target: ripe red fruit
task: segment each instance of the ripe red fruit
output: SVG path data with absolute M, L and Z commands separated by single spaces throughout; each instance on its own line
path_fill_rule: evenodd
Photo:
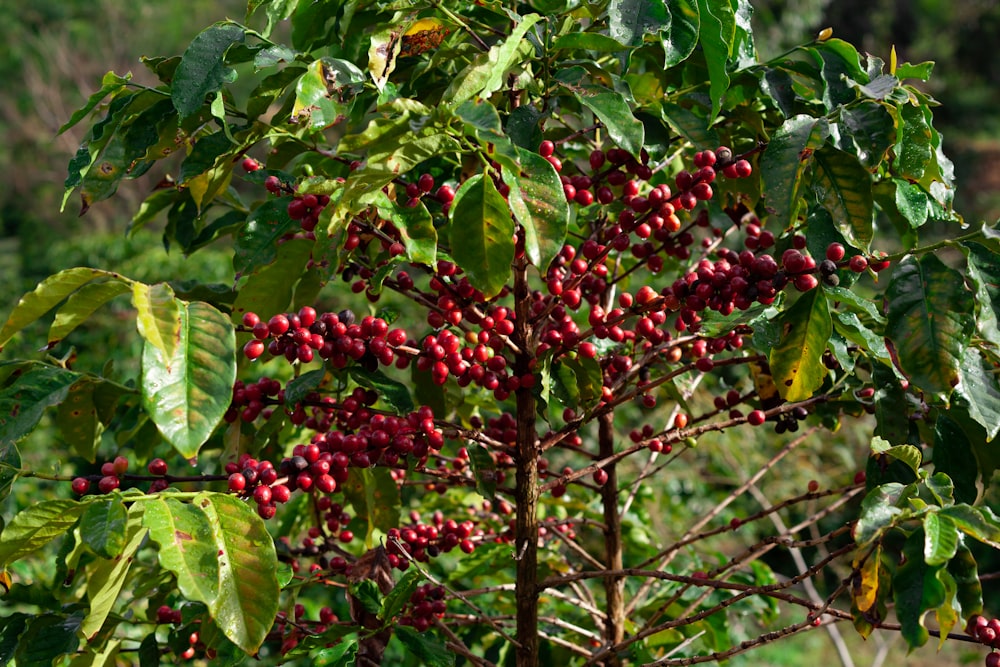
M 752 172 L 752 166 L 746 159 L 740 159 L 733 166 L 737 178 L 744 178 L 750 176 Z
M 277 484 L 271 487 L 271 498 L 274 503 L 286 503 L 290 498 L 290 490 L 285 484 Z
M 272 500 L 272 494 L 271 487 L 264 485 L 262 485 L 255 488 L 253 495 L 254 500 L 260 505 L 264 505 L 269 504 Z
M 810 480 L 807 487 L 809 493 L 814 493 L 818 491 L 819 485 L 818 481 L 814 480 Z
M 151 475 L 165 475 L 168 470 L 168 466 L 165 460 L 161 458 L 156 458 L 149 462 L 147 469 Z
M 994 651 L 990 653 L 986 656 L 985 663 L 986 667 L 1000 667 L 1000 653 Z
M 128 459 L 123 456 L 116 456 L 113 462 L 113 470 L 116 475 L 120 475 L 124 474 L 127 470 L 129 464 Z
M 247 327 L 252 328 L 254 327 L 261 321 L 259 316 L 255 313 L 251 311 L 246 311 L 242 317 L 242 324 Z
M 452 186 L 446 184 L 439 187 L 436 193 L 436 197 L 441 204 L 449 203 L 454 200 L 455 192 Z
M 424 193 L 430 193 L 434 186 L 434 179 L 432 175 L 428 173 L 424 173 L 419 178 L 417 184 L 420 190 Z
M 681 429 L 685 428 L 688 424 L 689 419 L 687 414 L 683 413 L 678 413 L 674 419 L 674 424 L 675 428 Z
M 549 140 L 545 140 L 540 143 L 538 151 L 542 157 L 547 158 L 553 155 L 554 153 L 555 146 L 553 142 Z
M 243 348 L 244 355 L 250 360 L 254 360 L 262 356 L 266 348 L 262 340 L 254 338 L 246 343 Z
M 243 159 L 241 165 L 245 172 L 254 172 L 260 169 L 261 165 L 255 159 L 248 157 Z
M 812 274 L 802 274 L 794 277 L 794 286 L 800 291 L 805 292 L 815 288 L 818 284 L 818 279 Z
M 106 494 L 111 492 L 120 487 L 120 480 L 115 476 L 104 476 L 99 480 L 98 487 L 100 492 Z
M 868 262 L 866 258 L 860 255 L 855 255 L 850 258 L 849 263 L 849 267 L 853 272 L 860 273 L 864 272 L 868 267 Z
M 265 187 L 270 193 L 275 194 L 280 194 L 282 189 L 282 185 L 280 180 L 277 176 L 271 175 L 266 178 L 264 183 Z
M 602 469 L 597 469 L 593 474 L 593 480 L 598 486 L 602 486 L 608 481 L 609 475 L 606 470 Z
M 766 416 L 764 411 L 758 409 L 750 412 L 747 416 L 747 422 L 754 426 L 758 426 L 762 424 L 766 421 Z
M 284 314 L 273 315 L 268 322 L 268 329 L 273 336 L 281 336 L 289 330 L 290 324 L 288 319 Z
M 71 487 L 73 492 L 78 495 L 84 495 L 90 490 L 90 481 L 82 477 L 77 477 L 72 480 Z
M 339 540 L 344 543 L 349 543 L 354 539 L 354 535 L 352 531 L 348 530 L 342 530 L 338 536 Z
M 246 479 L 242 473 L 232 473 L 228 479 L 228 488 L 230 492 L 242 492 L 246 487 Z
M 826 258 L 832 261 L 837 262 L 841 261 L 845 255 L 846 251 L 844 246 L 839 243 L 831 243 L 826 250 Z

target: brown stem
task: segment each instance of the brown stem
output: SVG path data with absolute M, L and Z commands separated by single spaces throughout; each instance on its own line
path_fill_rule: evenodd
M 607 571 L 620 571 L 623 567 L 621 531 L 621 522 L 618 510 L 618 491 L 616 463 L 613 462 L 604 468 L 608 475 L 608 479 L 600 489 L 604 513 L 605 561 Z M 624 639 L 625 628 L 624 577 L 609 574 L 604 580 L 606 603 L 605 643 L 610 646 L 616 645 Z M 614 455 L 613 412 L 608 412 L 601 415 L 598 421 L 599 429 L 599 450 L 601 459 Z M 622 663 L 616 656 L 612 656 L 604 663 L 609 667 L 616 667 Z
M 537 667 L 539 646 L 537 565 L 539 476 L 538 471 L 539 448 L 536 440 L 535 417 L 535 400 L 529 387 L 521 387 L 515 392 L 517 425 L 515 494 L 516 502 L 515 537 L 516 583 L 515 593 L 517 614 L 516 635 L 519 645 L 516 654 L 518 667 Z M 531 372 L 530 365 L 533 356 L 531 352 L 530 295 L 527 277 L 527 262 L 523 257 L 515 260 L 514 273 L 515 328 L 513 336 L 520 351 L 515 354 L 514 367 L 516 375 L 523 376 Z

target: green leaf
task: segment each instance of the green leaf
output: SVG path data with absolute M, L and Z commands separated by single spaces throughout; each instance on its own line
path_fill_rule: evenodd
M 905 442 L 910 430 L 910 421 L 906 409 L 906 393 L 893 370 L 884 364 L 873 362 L 872 367 L 872 379 L 875 391 L 873 398 L 875 406 L 876 422 L 875 434 L 891 443 L 898 443 Z M 882 339 L 877 339 L 880 344 Z
M 18 332 L 35 321 L 83 286 L 98 278 L 122 278 L 109 272 L 90 268 L 80 267 L 65 270 L 45 279 L 31 292 L 23 296 L 14 308 L 0 332 L 0 349 Z
M 357 636 L 345 636 L 340 643 L 328 648 L 322 650 L 312 656 L 313 664 L 319 667 L 351 667 L 356 664 L 356 655 L 359 645 Z
M 730 82 L 728 67 L 728 61 L 731 54 L 735 35 L 735 19 L 731 5 L 727 2 L 711 2 L 707 0 L 697 0 L 700 18 L 699 41 L 703 51 L 708 69 L 709 81 L 709 92 L 712 104 L 711 114 L 709 120 L 713 121 L 720 110 L 723 96 L 729 88 Z
M 829 125 L 826 119 L 817 119 L 802 114 L 785 121 L 780 128 L 772 137 L 760 160 L 760 170 L 763 183 L 763 195 L 773 223 L 779 229 L 791 226 L 794 222 L 799 203 L 802 174 L 808 159 L 804 159 L 809 150 L 814 150 L 823 145 L 829 132 Z
M 821 64 L 821 77 L 825 85 L 822 98 L 828 112 L 857 99 L 857 93 L 851 86 L 850 81 L 867 83 L 868 76 L 861 66 L 860 56 L 854 46 L 840 39 L 829 39 L 817 45 L 814 50 Z
M 590 409 L 597 403 L 601 396 L 602 376 L 600 367 L 596 360 L 584 358 L 573 359 L 568 357 L 563 357 L 552 363 L 553 395 L 566 407 Z
M 379 370 L 368 371 L 358 366 L 352 366 L 349 370 L 350 377 L 361 386 L 377 391 L 380 397 L 399 414 L 405 414 L 414 411 L 414 403 L 406 385 L 390 378 Z
M 471 466 L 473 470 L 477 493 L 490 500 L 495 501 L 497 483 L 496 474 L 496 463 L 490 453 L 484 446 L 474 444 L 467 447 Z
M 625 46 L 617 40 L 604 34 L 589 32 L 571 32 L 557 38 L 551 46 L 551 50 L 587 50 L 602 53 L 614 53 L 626 50 Z
M 903 511 L 894 504 L 905 487 L 897 482 L 878 486 L 869 491 L 862 502 L 858 520 L 853 530 L 853 536 L 859 547 L 866 545 L 883 533 Z
M 587 107 L 604 125 L 613 142 L 637 158 L 639 157 L 644 143 L 645 126 L 636 118 L 625 99 L 620 93 L 599 87 L 573 88 L 574 94 L 581 104 Z
M 396 585 L 385 597 L 382 602 L 382 606 L 377 617 L 385 623 L 391 623 L 409 601 L 411 596 L 423 580 L 423 575 L 418 569 L 414 568 L 407 571 Z
M 519 164 L 510 164 L 501 158 L 503 180 L 510 188 L 508 203 L 518 223 L 525 229 L 525 251 L 530 261 L 544 274 L 551 262 L 560 251 L 566 236 L 570 215 L 570 209 L 558 174 L 549 162 L 536 153 L 515 146 Z
M 126 533 L 127 513 L 120 494 L 114 493 L 89 503 L 81 516 L 80 527 L 80 535 L 83 542 L 96 554 L 105 559 L 113 559 L 120 555 L 125 545 Z
M 103 76 L 101 88 L 90 96 L 84 106 L 73 112 L 69 120 L 58 129 L 57 136 L 76 125 L 92 111 L 108 96 L 113 96 L 126 89 L 128 83 L 131 79 L 131 72 L 123 77 L 109 71 Z
M 412 628 L 405 626 L 398 626 L 394 634 L 404 645 L 408 653 L 420 660 L 420 664 L 430 667 L 453 667 L 455 663 L 455 654 L 432 632 L 419 633 Z
M 326 57 L 314 61 L 297 81 L 295 103 L 291 113 L 292 118 L 299 122 L 308 121 L 308 127 L 314 130 L 319 130 L 340 122 L 350 115 L 356 94 L 361 88 L 365 79 L 365 74 L 352 63 L 338 59 Z
M 489 52 L 478 57 L 468 66 L 457 74 L 443 96 L 443 103 L 456 107 L 476 96 L 486 99 L 505 85 L 508 71 L 531 53 L 527 49 L 521 50 L 522 41 L 530 28 L 542 18 L 537 14 L 528 14 L 521 19 L 505 39 L 490 48 Z
M 799 297 L 793 306 L 781 314 L 782 330 L 781 340 L 770 352 L 769 363 L 776 387 L 783 398 L 788 401 L 799 401 L 810 397 L 822 384 L 828 372 L 821 359 L 833 330 L 833 326 L 825 294 L 819 289 L 814 289 Z
M 77 615 L 66 616 L 61 614 L 47 613 L 34 617 L 27 629 L 19 638 L 15 659 L 16 665 L 37 667 L 52 665 L 57 658 L 76 652 L 79 646 L 79 639 L 77 635 L 81 622 L 81 617 Z
M 18 475 L 22 465 L 20 454 L 16 445 L 12 442 L 4 442 L 0 447 L 0 503 L 9 496 L 11 488 Z M 0 529 L 2 529 L 2 523 L 0 523 Z
M 892 179 L 895 186 L 895 202 L 897 210 L 909 223 L 911 227 L 916 228 L 921 226 L 928 220 L 929 212 L 929 197 L 920 186 L 900 179 Z
M 49 331 L 47 347 L 52 348 L 85 321 L 99 308 L 114 298 L 130 292 L 130 282 L 122 279 L 113 279 L 108 281 L 92 282 L 84 285 L 70 295 L 56 313 L 55 318 Z
M 700 28 L 700 19 L 699 10 L 696 0 L 667 0 L 667 9 L 670 15 L 669 25 L 660 27 L 660 35 L 665 57 L 664 68 L 668 69 L 685 60 L 697 47 Z
M 248 216 L 246 224 L 235 241 L 233 263 L 238 277 L 273 262 L 277 254 L 278 241 L 289 232 L 299 231 L 300 223 L 290 218 L 287 212 L 287 207 L 293 196 L 285 196 L 268 200 L 257 208 Z
M 956 597 L 964 617 L 968 618 L 977 613 L 981 613 L 983 609 L 982 587 L 975 558 L 968 546 L 960 542 L 957 548 L 956 554 L 948 564 L 947 569 L 954 579 L 957 586 Z
M 235 331 L 229 318 L 208 304 L 200 302 L 178 302 L 181 306 L 179 313 L 179 334 L 174 356 L 167 358 L 155 347 L 148 344 L 143 347 L 141 384 L 143 405 L 163 436 L 186 458 L 193 458 L 221 420 L 231 401 L 232 387 L 236 374 L 235 351 Z
M 296 285 L 304 274 L 313 246 L 307 239 L 293 239 L 278 246 L 275 259 L 269 264 L 257 267 L 252 271 L 236 297 L 233 308 L 234 312 L 278 313 L 286 311 L 291 303 Z
M 301 401 L 311 392 L 317 389 L 321 384 L 327 372 L 323 369 L 317 369 L 305 373 L 287 382 L 285 386 L 284 399 L 286 406 L 292 406 Z
M 176 299 L 170 286 L 165 283 L 159 283 L 151 286 L 140 283 L 133 283 L 133 304 L 137 311 L 137 328 L 143 339 L 158 350 L 164 358 L 174 357 L 180 336 L 180 310 L 183 304 Z
M 938 566 L 945 564 L 956 554 L 959 542 L 959 532 L 955 524 L 951 519 L 936 512 L 930 512 L 924 517 L 923 526 L 925 536 L 924 547 L 924 559 L 927 565 Z
M 118 505 L 108 512 L 98 511 L 99 517 L 90 519 L 99 525 L 86 526 L 91 509 L 105 503 L 93 503 L 81 518 L 81 529 L 85 543 L 88 539 L 87 532 L 92 532 L 90 537 L 103 540 L 106 547 L 111 540 L 111 533 L 115 534 L 113 540 L 121 542 L 117 552 L 111 555 L 100 554 L 104 558 L 88 566 L 87 595 L 90 602 L 90 612 L 83 621 L 80 632 L 90 640 L 101 629 L 119 597 L 135 555 L 144 543 L 148 531 L 142 524 L 144 508 L 141 503 L 133 504 L 127 515 L 119 495 L 115 494 L 110 500 Z
M 362 469 L 351 467 L 348 480 L 342 486 L 345 497 L 351 504 L 356 516 L 367 523 L 366 544 L 370 545 L 375 528 L 384 532 L 398 525 L 400 513 L 400 500 L 399 489 L 388 468 L 377 467 Z M 378 612 L 378 607 L 373 612 Z
M 671 15 L 667 8 L 662 0 L 612 0 L 608 7 L 609 35 L 618 42 L 630 46 L 636 46 L 642 43 L 646 35 L 655 34 L 671 26 Z
M 229 22 L 219 22 L 201 32 L 191 43 L 185 51 L 174 75 L 171 94 L 174 105 L 182 119 L 190 117 L 202 107 L 207 96 L 221 90 L 223 85 L 235 81 L 235 72 L 226 66 L 224 58 L 226 52 L 234 43 L 243 42 L 245 35 L 244 28 Z
M 384 193 L 380 192 L 376 195 L 375 202 L 379 211 L 379 215 L 386 219 L 391 220 L 399 231 L 406 250 L 407 258 L 414 263 L 432 265 L 436 262 L 438 237 L 432 216 L 422 202 L 417 206 L 413 207 L 400 205 L 398 202 L 390 200 Z
M 32 363 L 23 368 L 17 369 L 15 380 L 0 390 L 0 442 L 17 442 L 33 430 L 40 420 L 46 408 L 64 401 L 71 385 L 79 378 L 79 374 L 54 366 L 38 363 Z
M 696 146 L 700 148 L 718 147 L 720 139 L 717 131 L 709 127 L 706 119 L 683 107 L 675 104 L 664 103 L 662 109 L 663 119 L 672 129 Z
M 905 104 L 898 108 L 897 137 L 895 148 L 896 157 L 892 164 L 897 176 L 916 182 L 921 180 L 934 157 L 934 148 L 932 144 L 932 130 L 927 121 L 921 108 L 911 104 Z
M 487 299 L 493 297 L 507 284 L 511 274 L 511 265 L 514 258 L 514 226 L 510 209 L 489 176 L 477 173 L 463 183 L 456 194 L 450 210 L 449 241 L 453 259 L 466 273 L 470 283 L 482 292 Z
M 872 239 L 874 216 L 874 205 L 870 173 L 854 157 L 829 145 L 813 153 L 814 167 L 812 186 L 820 205 L 830 213 L 837 228 L 852 246 L 867 250 Z
M 977 328 L 986 339 L 1000 344 L 1000 255 L 982 243 L 966 242 L 961 247 L 967 258 L 967 273 L 975 287 L 979 309 L 977 320 Z
M 960 531 L 979 541 L 996 549 L 1000 549 L 1000 522 L 989 507 L 974 507 L 964 504 L 942 508 L 939 512 L 952 520 Z
M 854 142 L 856 156 L 866 168 L 873 168 L 881 162 L 889 149 L 895 143 L 896 135 L 895 125 L 892 116 L 882 104 L 872 101 L 866 101 L 854 106 L 842 109 L 840 113 L 840 127 L 843 134 Z
M 243 502 L 227 494 L 202 493 L 190 505 L 171 498 L 147 502 L 143 522 L 150 530 L 150 537 L 160 545 L 159 557 L 161 565 L 176 574 L 181 592 L 186 598 L 206 604 L 215 623 L 227 638 L 247 653 L 255 654 L 273 623 L 279 602 L 279 588 L 277 580 L 277 558 L 273 542 L 261 518 Z
M 983 357 L 978 350 L 970 347 L 965 350 L 959 370 L 960 374 L 960 382 L 956 391 L 964 401 L 970 417 L 986 430 L 986 442 L 992 442 L 1000 430 L 1000 380 L 992 363 Z
M 13 612 L 8 615 L 0 619 L 0 663 L 5 665 L 10 664 L 14 656 L 15 651 L 18 645 L 18 638 L 24 631 L 27 626 L 28 622 L 34 616 L 18 612 Z
M 13 517 L 0 534 L 0 568 L 35 551 L 73 527 L 86 507 L 81 503 L 66 499 L 58 499 L 39 502 L 26 508 Z
M 902 635 L 910 647 L 920 647 L 926 642 L 929 635 L 923 621 L 927 611 L 934 609 L 946 602 L 945 588 L 937 577 L 936 567 L 925 562 L 923 555 L 924 538 L 923 530 L 916 530 L 908 537 L 903 550 L 905 561 L 898 569 L 893 577 L 893 590 L 897 616 L 900 622 Z
M 935 397 L 946 400 L 959 380 L 959 367 L 974 324 L 973 314 L 974 302 L 972 294 L 965 289 L 962 275 L 948 267 L 935 256 L 929 254 L 917 259 L 907 256 L 895 270 L 887 290 L 888 306 L 888 322 L 885 334 L 895 348 L 900 368 L 918 388 Z
M 979 472 L 972 444 L 963 429 L 945 413 L 939 414 L 934 426 L 933 463 L 936 471 L 946 474 L 954 483 L 956 501 L 970 503 L 975 501 L 978 495 L 977 483 Z

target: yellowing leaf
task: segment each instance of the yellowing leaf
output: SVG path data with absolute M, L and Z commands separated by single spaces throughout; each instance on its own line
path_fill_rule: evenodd
M 878 587 L 878 570 L 880 555 L 880 549 L 875 549 L 864 562 L 854 582 L 851 595 L 858 610 L 864 612 L 872 608 L 877 599 Z

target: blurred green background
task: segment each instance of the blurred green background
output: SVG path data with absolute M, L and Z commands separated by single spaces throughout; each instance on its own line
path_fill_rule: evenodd
M 246 0 L 161 0 L 157 3 L 122 0 L 0 0 L 0 14 L 6 18 L 0 48 L 0 75 L 6 86 L 0 100 L 0 171 L 7 181 L 0 191 L 0 316 L 5 316 L 19 297 L 47 276 L 74 265 L 111 269 L 143 282 L 182 279 L 231 284 L 234 275 L 229 254 L 209 248 L 188 259 L 164 248 L 155 227 L 129 237 L 125 234 L 132 215 L 163 173 L 155 169 L 137 181 L 125 181 L 116 197 L 98 204 L 81 218 L 77 199 L 71 199 L 60 213 L 67 163 L 82 139 L 85 123 L 57 137 L 58 129 L 96 88 L 106 71 L 132 72 L 137 82 L 155 84 L 138 57 L 180 54 L 199 30 L 221 18 L 243 19 Z M 900 62 L 937 61 L 932 80 L 924 86 L 943 105 L 935 110 L 936 126 L 945 138 L 945 149 L 955 163 L 958 183 L 955 207 L 969 222 L 997 220 L 1000 212 L 1000 56 L 995 41 L 1000 32 L 1000 2 L 986 0 L 755 0 L 754 26 L 760 58 L 765 60 L 813 37 L 821 28 L 832 27 L 834 34 L 887 61 L 894 45 Z M 843 634 L 858 665 L 900 664 L 917 665 L 981 663 L 984 651 L 952 641 L 941 655 L 930 645 L 908 657 L 899 639 L 887 632 L 864 642 L 842 623 Z M 708 456 L 713 464 L 667 482 L 662 518 L 666 523 L 705 493 L 704 475 L 736 479 L 766 458 L 764 449 L 721 447 L 724 457 Z M 76 334 L 75 343 L 93 361 L 114 360 L 116 364 L 135 363 L 137 339 L 124 303 L 100 310 L 98 319 Z M 826 451 L 827 460 L 815 452 L 800 461 L 800 477 L 780 480 L 780 487 L 769 487 L 776 497 L 784 497 L 817 475 L 848 476 L 853 465 L 848 449 L 863 458 L 866 434 L 838 435 L 842 447 Z M 733 660 L 734 665 L 802 665 L 802 656 L 824 653 L 832 664 L 831 637 L 820 631 Z M 43 329 L 41 325 L 9 346 L 5 358 L 37 355 L 24 341 L 41 339 Z M 687 499 L 673 505 L 669 497 Z

